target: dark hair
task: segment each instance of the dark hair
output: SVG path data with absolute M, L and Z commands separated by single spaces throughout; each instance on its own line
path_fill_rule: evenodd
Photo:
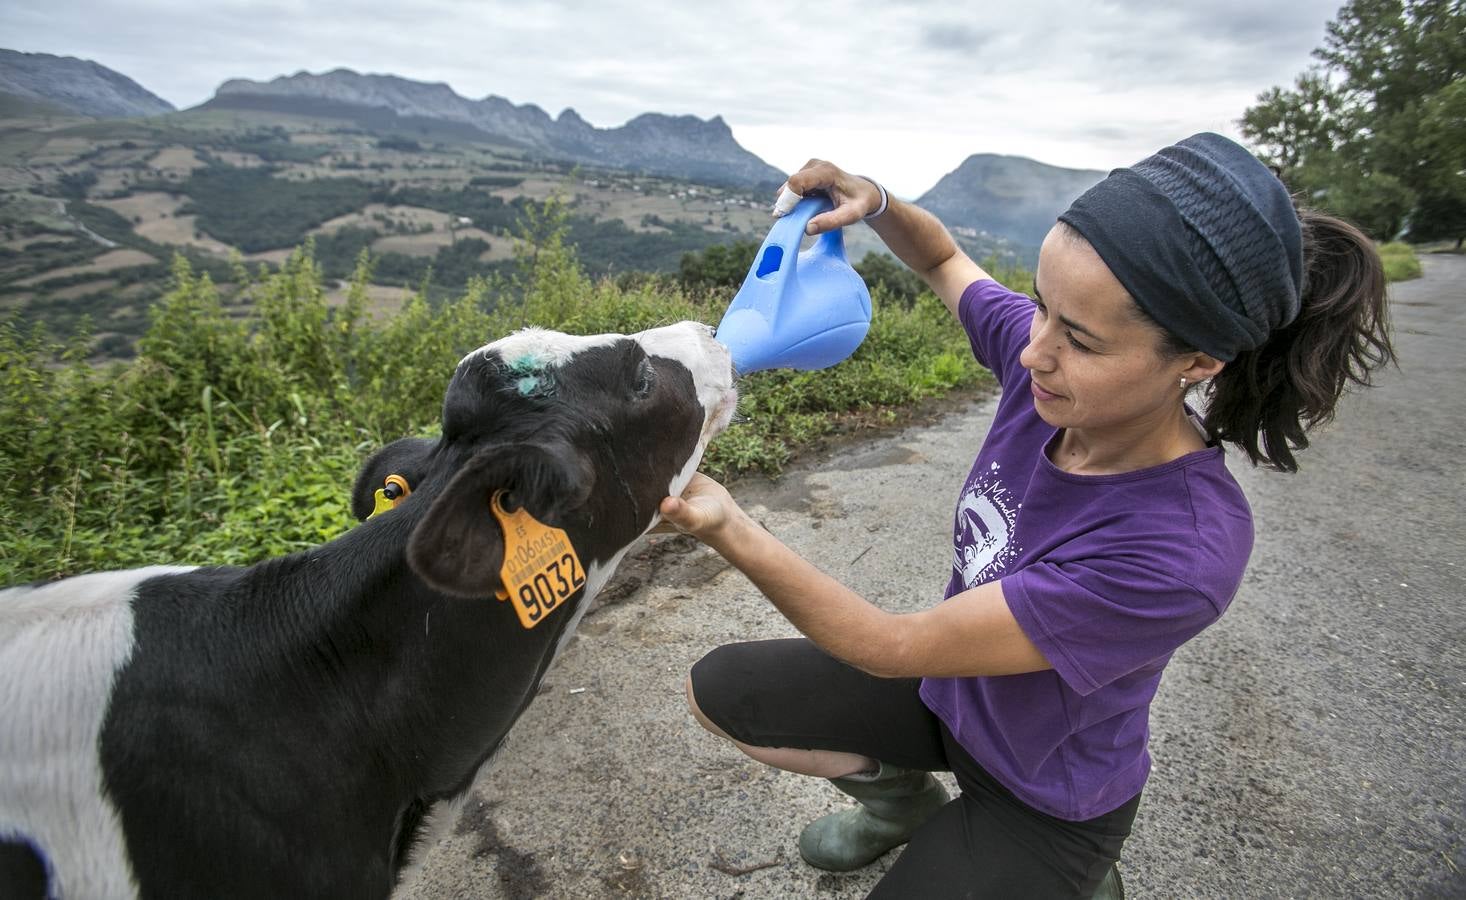
M 1308 431 L 1333 419 L 1338 401 L 1349 384 L 1369 386 L 1374 371 L 1396 360 L 1390 339 L 1383 266 L 1372 241 L 1349 222 L 1312 210 L 1298 209 L 1303 239 L 1304 277 L 1301 310 L 1293 323 L 1276 331 L 1257 349 L 1240 353 L 1205 388 L 1205 427 L 1213 439 L 1232 443 L 1244 450 L 1251 462 L 1291 473 L 1298 469 L 1293 452 L 1309 446 Z M 1195 352 L 1167 332 L 1160 351 L 1167 356 Z

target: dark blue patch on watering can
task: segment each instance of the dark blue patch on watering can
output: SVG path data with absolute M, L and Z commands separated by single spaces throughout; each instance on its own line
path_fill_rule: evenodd
M 811 218 L 834 207 L 829 199 L 819 194 L 800 201 L 791 212 L 776 222 L 760 249 L 753 265 L 718 327 L 717 338 L 729 348 L 736 370 L 742 374 L 771 368 L 824 369 L 849 357 L 864 339 L 871 321 L 871 301 L 865 284 L 846 258 L 841 230 L 837 229 L 819 236 L 808 250 L 798 251 Z
M 757 270 L 757 277 L 763 278 L 778 271 L 783 255 L 782 248 L 774 246 L 763 249 Z

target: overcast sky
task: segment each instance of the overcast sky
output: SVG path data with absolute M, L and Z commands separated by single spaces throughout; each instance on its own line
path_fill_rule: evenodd
M 644 111 L 724 117 L 740 143 L 776 167 L 792 171 L 813 155 L 880 179 L 899 195 L 914 199 L 973 152 L 1016 154 L 1061 166 L 1104 169 L 1127 164 L 1201 129 L 1237 136 L 1236 121 L 1258 94 L 1272 85 L 1288 85 L 1306 66 L 1343 0 L 1166 0 L 929 2 L 893 0 L 794 3 L 613 0 L 538 3 L 503 0 L 410 0 L 396 3 L 209 0 L 10 0 L 0 5 L 0 46 L 86 58 L 118 70 L 181 109 L 204 101 L 227 78 L 269 79 L 302 70 L 321 72 L 340 67 L 445 83 L 470 99 L 496 93 L 518 104 L 534 103 L 553 115 L 571 106 L 593 125 L 611 128 Z

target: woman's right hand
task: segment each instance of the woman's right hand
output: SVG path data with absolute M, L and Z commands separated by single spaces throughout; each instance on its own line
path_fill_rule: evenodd
M 785 185 L 801 197 L 815 191 L 822 191 L 830 197 L 836 208 L 812 218 L 806 229 L 807 234 L 815 235 L 853 224 L 879 209 L 881 201 L 880 189 L 869 179 L 848 173 L 828 161 L 811 159 L 800 170 L 789 177 Z
M 890 198 L 888 209 L 868 223 L 890 251 L 925 282 L 956 317 L 962 292 L 975 281 L 991 277 L 965 254 L 935 216 L 919 207 Z M 870 179 L 848 173 L 828 161 L 812 159 L 785 182 L 789 188 L 802 196 L 814 191 L 823 191 L 834 201 L 834 209 L 811 218 L 806 230 L 807 234 L 814 235 L 853 224 L 880 210 L 881 190 Z

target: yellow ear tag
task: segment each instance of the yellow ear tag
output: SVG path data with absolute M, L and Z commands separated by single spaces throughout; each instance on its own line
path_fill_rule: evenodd
M 396 507 L 411 494 L 411 487 L 402 475 L 393 474 L 384 479 L 384 487 L 376 490 L 374 494 L 374 510 L 367 518 L 372 518 Z
M 565 530 L 539 523 L 523 506 L 513 513 L 506 512 L 500 501 L 505 491 L 499 490 L 492 496 L 491 507 L 504 535 L 504 559 L 501 569 L 503 588 L 495 592 L 498 600 L 511 600 L 522 626 L 531 629 L 566 601 L 587 582 L 580 562 Z
M 368 517 L 369 519 L 381 514 L 392 509 L 394 505 L 393 501 L 387 498 L 384 489 L 380 488 L 374 492 L 374 510 Z

